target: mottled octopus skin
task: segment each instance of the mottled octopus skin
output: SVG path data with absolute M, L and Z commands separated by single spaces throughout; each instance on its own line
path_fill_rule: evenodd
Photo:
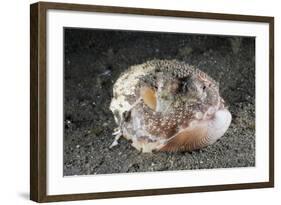
M 190 151 L 202 148 L 215 143 L 227 130 L 231 122 L 231 114 L 224 105 L 224 101 L 220 96 L 218 83 L 206 74 L 198 69 L 185 63 L 174 60 L 152 60 L 140 65 L 132 66 L 119 77 L 115 83 L 113 89 L 113 96 L 110 107 L 122 136 L 128 140 L 132 141 L 132 146 L 143 152 L 162 151 Z

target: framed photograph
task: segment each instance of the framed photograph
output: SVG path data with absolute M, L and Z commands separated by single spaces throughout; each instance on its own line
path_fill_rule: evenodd
M 30 14 L 31 112 L 30 161 L 30 199 L 39 202 L 44 202 L 168 194 L 274 187 L 274 17 L 210 13 L 87 5 L 39 2 L 31 5 Z

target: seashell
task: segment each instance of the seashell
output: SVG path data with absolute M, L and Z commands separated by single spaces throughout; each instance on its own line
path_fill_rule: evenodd
M 133 66 L 120 75 L 113 87 L 113 97 L 110 106 L 110 108 L 114 115 L 115 120 L 118 126 L 115 139 L 111 146 L 112 147 L 118 144 L 118 139 L 122 136 L 128 140 L 132 141 L 131 145 L 142 152 L 163 151 L 190 151 L 202 148 L 215 143 L 227 130 L 231 122 L 232 117 L 219 93 L 219 87 L 218 83 L 205 73 L 198 69 L 185 63 L 174 60 L 153 60 L 142 64 Z

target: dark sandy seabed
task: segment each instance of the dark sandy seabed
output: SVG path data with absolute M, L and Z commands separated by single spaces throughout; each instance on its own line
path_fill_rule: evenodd
M 65 30 L 64 110 L 64 176 L 135 172 L 221 168 L 242 167 L 255 166 L 255 42 L 255 38 L 207 36 L 203 35 L 188 35 L 134 32 L 70 29 Z M 132 147 L 129 142 L 122 138 L 119 145 L 111 149 L 108 148 L 113 141 L 112 132 L 116 125 L 109 107 L 112 96 L 112 86 L 120 74 L 129 67 L 153 59 L 176 59 L 193 65 L 204 71 L 220 83 L 220 94 L 225 99 L 233 118 L 230 127 L 224 136 L 214 144 L 203 149 L 190 152 L 166 153 L 141 153 Z

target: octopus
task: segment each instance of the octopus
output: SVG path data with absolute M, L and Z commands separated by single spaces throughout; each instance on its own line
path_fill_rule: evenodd
M 224 135 L 230 125 L 232 117 L 226 106 L 224 101 L 219 92 L 219 84 L 204 72 L 186 63 L 175 60 L 154 60 L 132 66 L 120 75 L 114 84 L 113 89 L 113 97 L 110 105 L 110 109 L 118 126 L 114 134 L 115 138 L 110 148 L 118 145 L 119 137 L 123 137 L 131 142 L 133 147 L 142 152 L 153 152 L 162 151 L 166 152 L 189 151 L 197 150 L 213 144 Z

